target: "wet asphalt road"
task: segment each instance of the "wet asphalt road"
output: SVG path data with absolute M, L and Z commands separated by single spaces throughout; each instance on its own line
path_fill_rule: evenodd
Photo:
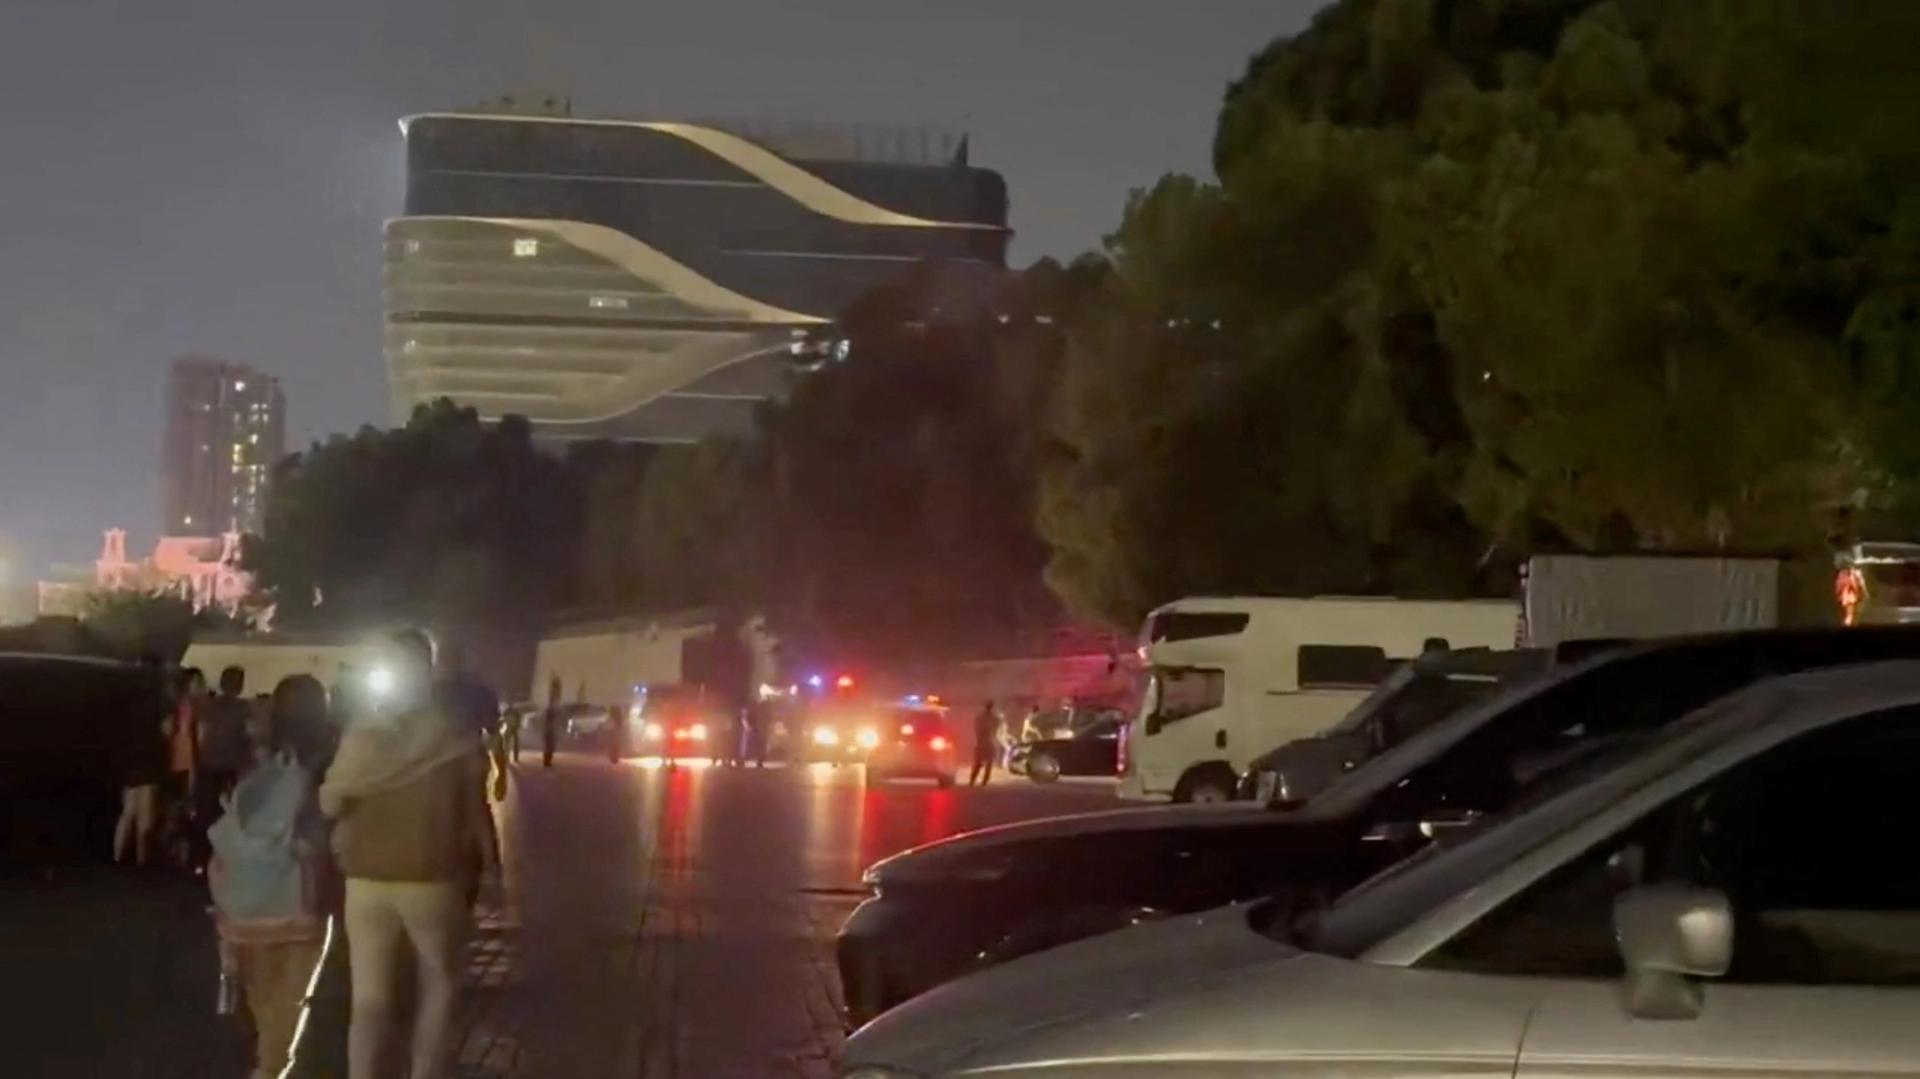
M 831 961 L 832 934 L 860 897 L 860 871 L 880 857 L 967 829 L 1033 817 L 1117 807 L 1111 785 L 1062 784 L 1043 788 L 1016 779 L 973 790 L 910 782 L 867 788 L 857 767 L 743 769 L 685 766 L 667 770 L 641 762 L 562 754 L 549 771 L 531 754 L 523 756 L 501 817 L 508 867 L 506 907 L 485 921 L 475 948 L 474 1018 L 462 1052 L 464 1075 L 707 1077 L 826 1076 L 840 1039 L 839 992 Z
M 528 753 L 515 768 L 506 801 L 498 806 L 507 872 L 504 902 L 485 911 L 471 951 L 460 1078 L 712 1079 L 827 1076 L 841 1039 L 840 995 L 831 957 L 832 936 L 860 898 L 860 870 L 883 856 L 963 830 L 1032 817 L 1116 807 L 1112 786 L 1063 783 L 1047 789 L 1007 777 L 986 788 L 945 790 L 913 781 L 868 789 L 858 767 L 740 770 L 687 765 L 672 770 L 563 753 L 549 771 Z M 216 964 L 203 884 L 179 873 L 79 869 L 0 876 L 0 1043 L 8 1048 L 2 1075 L 36 1079 L 237 1079 L 245 1072 L 246 1042 L 234 1020 L 213 1014 Z

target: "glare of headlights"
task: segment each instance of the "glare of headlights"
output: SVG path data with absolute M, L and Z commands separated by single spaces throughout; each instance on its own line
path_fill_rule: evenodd
M 664 731 L 661 725 L 657 722 L 650 722 L 646 724 L 644 731 L 645 737 L 649 740 L 658 741 L 663 737 Z
M 705 740 L 708 736 L 708 730 L 705 724 L 696 723 L 689 728 L 689 737 L 694 740 Z
M 866 748 L 875 748 L 879 743 L 878 731 L 871 727 L 865 727 L 858 732 L 857 739 L 859 746 Z
M 814 728 L 812 736 L 814 742 L 819 745 L 826 746 L 837 745 L 840 740 L 838 732 L 830 727 L 822 726 Z

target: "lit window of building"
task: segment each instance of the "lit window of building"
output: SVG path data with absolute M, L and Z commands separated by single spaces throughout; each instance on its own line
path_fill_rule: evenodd
M 537 238 L 521 237 L 513 239 L 513 252 L 516 257 L 533 257 L 538 255 L 539 249 L 539 242 Z
M 604 296 L 590 296 L 589 304 L 591 308 L 600 309 L 613 309 L 624 310 L 629 307 L 629 301 L 626 297 Z

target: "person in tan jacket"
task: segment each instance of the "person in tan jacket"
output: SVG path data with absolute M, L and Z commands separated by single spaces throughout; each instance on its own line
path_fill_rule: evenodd
M 409 1038 L 412 1079 L 441 1079 L 451 1067 L 453 1029 L 474 897 L 482 880 L 496 871 L 498 855 L 486 794 L 487 760 L 477 734 L 432 703 L 432 643 L 422 634 L 410 631 L 391 635 L 384 643 L 385 657 L 373 676 L 381 696 L 375 709 L 348 727 L 319 795 L 321 809 L 334 823 L 332 846 L 345 883 L 344 922 L 351 956 L 352 1005 L 349 1033 L 349 1079 L 376 1079 L 398 1020 L 397 1003 L 405 998 L 398 983 L 409 958 L 417 974 L 416 1007 Z

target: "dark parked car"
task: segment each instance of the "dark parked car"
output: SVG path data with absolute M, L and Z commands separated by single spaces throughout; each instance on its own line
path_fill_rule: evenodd
M 1503 689 L 1543 673 L 1553 657 L 1549 649 L 1503 650 L 1479 648 L 1432 652 L 1403 662 L 1343 720 L 1321 735 L 1292 740 L 1252 760 L 1240 782 L 1239 796 L 1265 803 L 1301 804 L 1334 783 L 1342 774 L 1452 714 Z
M 1123 716 L 1108 715 L 1064 736 L 1044 739 L 1015 746 L 1010 753 L 1008 767 L 1012 773 L 1025 775 L 1036 783 L 1051 783 L 1063 776 L 1114 776 L 1118 770 L 1118 744 L 1126 721 Z
M 1530 786 L 1620 739 L 1641 735 L 1766 675 L 1883 659 L 1920 657 L 1920 627 L 1867 627 L 1845 630 L 1762 631 L 1667 640 L 1602 652 L 1501 693 L 1435 724 L 1356 768 L 1306 805 L 1290 811 L 1252 804 L 1136 809 L 1033 821 L 967 833 L 884 859 L 863 877 L 874 894 L 849 917 L 836 944 L 850 1020 L 861 1023 L 887 1008 L 972 970 L 1153 917 L 1196 911 L 1268 894 L 1306 905 L 1344 889 L 1426 845 L 1437 831 L 1510 806 Z
M 36 863 L 100 860 L 110 849 L 112 828 L 118 814 L 126 750 L 137 736 L 158 737 L 152 729 L 140 730 L 142 724 L 160 724 L 164 709 L 157 672 L 127 663 L 88 657 L 0 652 L 0 861 Z

